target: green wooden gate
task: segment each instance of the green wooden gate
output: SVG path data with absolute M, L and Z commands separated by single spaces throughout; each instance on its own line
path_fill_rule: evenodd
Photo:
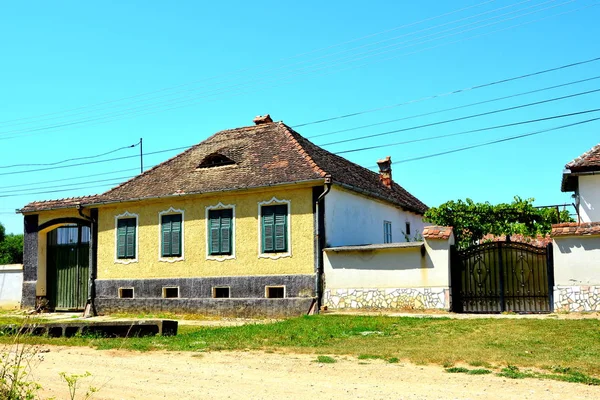
M 47 239 L 47 295 L 50 308 L 54 309 L 71 310 L 85 308 L 88 295 L 89 257 L 89 227 L 81 226 L 63 226 L 48 232 Z

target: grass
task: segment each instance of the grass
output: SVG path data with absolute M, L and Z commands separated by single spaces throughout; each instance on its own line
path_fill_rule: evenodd
M 257 350 L 328 354 L 332 356 L 353 356 L 362 359 L 406 360 L 419 364 L 434 364 L 448 366 L 464 364 L 489 369 L 494 365 L 517 365 L 521 374 L 524 367 L 541 369 L 559 365 L 570 373 L 550 370 L 544 374 L 557 376 L 564 380 L 588 382 L 595 376 L 600 376 L 600 321 L 593 319 L 572 320 L 554 319 L 465 319 L 340 315 L 315 315 L 288 319 L 268 324 L 253 324 L 231 327 L 206 327 L 182 325 L 176 337 L 154 337 L 119 339 L 106 339 L 94 337 L 54 338 L 36 337 L 27 339 L 35 343 L 74 346 L 90 346 L 102 349 L 120 348 L 141 351 L 161 350 L 182 351 Z M 365 335 L 364 332 L 378 332 L 378 335 Z M 11 339 L 0 337 L 0 343 Z
M 332 357 L 329 356 L 319 355 L 315 361 L 315 362 L 322 363 L 335 363 L 338 361 Z

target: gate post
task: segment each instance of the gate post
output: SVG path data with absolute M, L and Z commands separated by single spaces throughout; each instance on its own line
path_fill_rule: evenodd
M 503 271 L 504 269 L 502 253 L 502 242 L 498 242 L 498 267 L 500 299 L 500 311 L 502 312 L 506 311 L 505 309 L 504 284 L 504 276 Z
M 457 253 L 456 245 L 451 245 L 450 248 L 450 291 L 451 311 L 457 313 L 463 312 L 462 301 L 460 294 L 462 290 L 461 284 L 462 282 L 461 269 L 462 267 L 459 259 Z
M 546 249 L 547 274 L 548 280 L 548 291 L 549 305 L 549 309 L 552 313 L 554 310 L 554 271 L 553 248 L 553 242 L 547 244 Z

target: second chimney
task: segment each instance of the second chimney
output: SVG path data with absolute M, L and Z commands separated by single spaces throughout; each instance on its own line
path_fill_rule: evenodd
M 263 116 L 256 116 L 253 121 L 256 125 L 266 124 L 268 123 L 272 123 L 273 121 L 270 116 L 271 115 L 267 114 Z
M 391 188 L 392 186 L 392 173 L 391 166 L 392 162 L 390 156 L 388 156 L 384 159 L 376 161 L 379 167 L 379 176 L 380 180 L 386 187 Z

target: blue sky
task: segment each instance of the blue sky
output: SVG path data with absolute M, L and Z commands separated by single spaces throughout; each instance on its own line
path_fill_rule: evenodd
M 430 97 L 499 80 L 600 57 L 600 7 L 592 0 L 552 0 L 440 1 L 429 0 L 416 2 L 400 1 L 208 2 L 186 1 L 171 2 L 135 1 L 94 3 L 70 1 L 5 3 L 0 18 L 0 37 L 3 61 L 0 65 L 0 167 L 18 164 L 41 164 L 105 153 L 144 140 L 144 153 L 192 145 L 221 129 L 250 125 L 254 116 L 267 113 L 291 126 Z M 431 207 L 452 199 L 471 197 L 477 201 L 508 202 L 516 195 L 535 198 L 538 205 L 571 203 L 570 195 L 559 192 L 563 165 L 600 142 L 600 120 L 485 147 L 408 162 L 404 160 L 600 117 L 600 111 L 588 114 L 346 154 L 347 158 L 369 168 L 386 155 L 392 156 L 394 179 Z M 297 128 L 306 138 L 342 130 L 348 131 L 312 138 L 319 145 L 347 139 L 357 140 L 324 147 L 333 152 L 429 137 L 600 108 L 599 92 L 470 119 L 365 139 L 356 138 L 600 89 L 598 79 L 445 112 L 438 111 L 600 76 L 600 60 L 532 77 Z M 139 158 L 131 158 L 43 171 L 25 172 L 45 166 L 0 168 L 0 221 L 11 232 L 22 232 L 22 217 L 13 211 L 31 201 L 100 193 L 139 171 Z M 144 156 L 146 168 L 178 153 L 173 151 Z M 124 149 L 89 161 L 140 154 L 137 148 Z M 401 118 L 405 120 L 358 129 L 354 128 Z

